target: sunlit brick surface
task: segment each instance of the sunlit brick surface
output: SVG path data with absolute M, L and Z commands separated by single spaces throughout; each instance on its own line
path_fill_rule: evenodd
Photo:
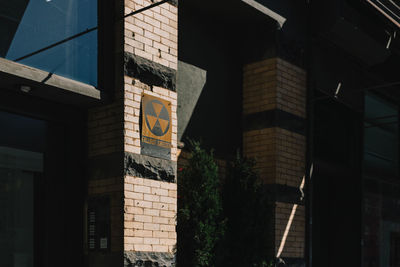
M 244 66 L 243 95 L 243 110 L 245 114 L 248 114 L 277 108 L 283 110 L 301 117 L 305 117 L 305 97 L 306 91 L 305 89 L 306 75 L 304 70 L 279 58 L 272 58 L 258 62 L 249 64 Z
M 295 187 L 299 187 L 304 174 L 305 150 L 305 137 L 299 134 L 277 127 L 248 131 L 243 133 L 243 151 L 246 156 L 255 158 L 257 162 L 256 166 L 263 180 L 267 183 L 274 183 L 283 184 Z
M 243 75 L 243 109 L 244 115 L 280 110 L 297 116 L 299 121 L 306 116 L 305 102 L 306 86 L 306 74 L 304 70 L 279 58 L 272 58 L 245 65 Z M 306 140 L 304 135 L 278 127 L 279 121 L 260 129 L 244 131 L 243 136 L 243 151 L 245 155 L 256 159 L 257 163 L 256 168 L 264 184 L 277 184 L 299 189 L 305 174 L 305 162 Z M 275 255 L 281 257 L 304 258 L 305 232 L 305 206 L 296 204 L 277 202 L 275 204 Z M 285 124 L 291 123 L 286 121 Z M 285 119 L 280 117 L 277 119 Z
M 177 69 L 177 24 L 177 15 L 178 11 L 176 7 L 168 3 L 166 3 L 150 9 L 133 16 L 125 18 L 125 51 L 158 63 L 173 69 Z M 126 14 L 152 4 L 154 2 L 143 0 L 125 0 L 125 14 Z
M 288 228 L 288 233 L 285 242 L 282 244 L 283 246 L 281 257 L 286 257 L 301 258 L 304 256 L 305 234 L 305 206 L 297 206 L 293 219 L 290 223 L 290 228 Z M 277 202 L 275 210 L 275 238 L 276 242 L 275 247 L 277 252 L 281 244 L 284 233 L 287 226 L 288 226 L 290 215 L 293 209 L 294 204 L 283 203 Z
M 171 183 L 133 177 L 131 176 L 126 176 L 125 179 L 124 197 L 125 201 L 124 208 L 124 251 L 142 251 L 165 252 L 172 252 L 176 243 L 176 232 L 175 228 L 176 224 L 177 198 L 177 187 L 176 183 Z

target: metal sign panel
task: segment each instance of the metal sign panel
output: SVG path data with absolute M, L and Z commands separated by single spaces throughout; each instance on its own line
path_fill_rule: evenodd
M 165 100 L 152 96 L 144 94 L 142 97 L 142 124 L 141 148 L 142 154 L 163 158 L 167 159 L 171 159 L 171 142 L 172 130 L 171 107 L 171 103 Z

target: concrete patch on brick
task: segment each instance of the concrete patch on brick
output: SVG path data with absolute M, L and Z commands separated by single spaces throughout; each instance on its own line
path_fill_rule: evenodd
M 174 254 L 170 253 L 158 252 L 150 252 L 130 251 L 124 251 L 124 267 L 131 267 L 142 266 L 151 267 L 155 266 L 160 267 L 170 267 L 175 266 L 175 258 Z
M 176 182 L 176 164 L 170 160 L 163 159 L 142 155 L 126 152 L 124 159 L 124 171 L 125 175 L 163 181 L 170 182 Z
M 141 57 L 125 51 L 124 58 L 124 69 L 125 75 L 138 79 L 142 82 L 149 85 L 153 86 L 157 86 L 168 89 L 172 91 L 176 91 L 176 70 L 162 65 L 153 61 Z

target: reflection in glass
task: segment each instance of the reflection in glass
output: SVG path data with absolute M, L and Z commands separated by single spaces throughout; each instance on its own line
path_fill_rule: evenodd
M 369 174 L 376 174 L 380 176 L 379 178 L 396 176 L 398 171 L 398 111 L 397 107 L 379 98 L 372 95 L 367 95 L 365 98 L 365 116 L 364 139 L 364 167 Z
M 365 97 L 364 130 L 364 151 L 363 174 L 364 178 L 363 182 L 364 186 L 363 199 L 363 266 L 384 267 L 388 266 L 393 267 L 399 266 L 400 245 L 397 238 L 400 236 L 400 206 L 399 183 L 399 111 L 398 106 L 376 95 L 368 94 Z
M 5 147 L 0 147 L 0 266 L 5 267 L 34 267 L 34 235 L 35 231 L 34 218 L 34 212 L 35 173 L 42 172 L 42 154 Z
M 93 27 L 97 27 L 97 0 L 20 0 L 14 1 L 4 0 L 0 0 L 0 33 L 2 37 L 0 40 L 0 56 L 11 60 L 15 60 L 26 55 Z M 21 60 L 20 63 L 41 69 L 46 71 L 97 86 L 97 30 L 96 30 L 28 58 Z

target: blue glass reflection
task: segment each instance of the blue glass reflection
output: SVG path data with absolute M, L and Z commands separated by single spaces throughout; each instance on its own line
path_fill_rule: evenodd
M 93 27 L 97 27 L 97 0 L 42 0 L 18 1 L 0 0 L 0 33 L 6 34 L 6 38 L 0 41 L 0 56 L 4 57 L 11 60 L 15 60 L 26 55 Z M 18 62 L 63 76 L 97 86 L 97 30 L 27 58 Z

